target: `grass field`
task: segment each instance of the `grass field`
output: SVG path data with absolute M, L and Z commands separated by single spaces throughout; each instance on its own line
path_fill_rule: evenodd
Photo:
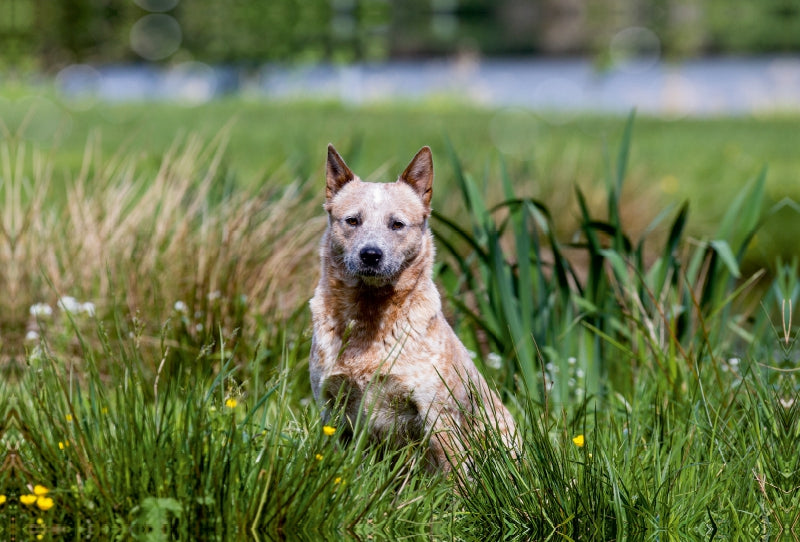
M 685 121 L 580 117 L 559 125 L 525 113 L 492 112 L 440 104 L 352 109 L 330 104 L 267 104 L 231 99 L 190 109 L 165 105 L 103 105 L 80 111 L 8 90 L 0 107 L 6 131 L 0 145 L 0 319 L 2 434 L 0 538 L 14 540 L 75 538 L 163 540 L 358 537 L 633 539 L 772 538 L 787 536 L 800 518 L 800 465 L 794 442 L 800 435 L 796 343 L 800 276 L 794 240 L 800 228 L 796 206 L 783 197 L 797 198 L 798 159 L 791 143 L 798 119 L 729 119 Z M 359 437 L 345 446 L 321 427 L 308 382 L 309 317 L 306 305 L 316 279 L 318 238 L 326 221 L 321 210 L 324 148 L 332 140 L 355 170 L 375 180 L 392 178 L 422 144 L 433 146 L 436 169 L 434 229 L 438 245 L 437 275 L 449 317 L 486 376 L 498 386 L 524 432 L 520 460 L 508 458 L 491 434 L 473 446 L 476 461 L 469 471 L 447 477 L 430 475 L 419 467 L 420 449 L 376 450 Z

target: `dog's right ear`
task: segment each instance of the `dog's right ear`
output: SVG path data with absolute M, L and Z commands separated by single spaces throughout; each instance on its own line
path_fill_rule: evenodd
M 332 144 L 328 144 L 326 178 L 326 199 L 329 200 L 347 183 L 353 180 L 355 176 L 335 149 Z

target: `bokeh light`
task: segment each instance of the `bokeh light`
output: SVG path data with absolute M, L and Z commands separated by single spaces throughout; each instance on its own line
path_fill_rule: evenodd
M 15 102 L 11 115 L 6 115 L 4 121 L 9 123 L 8 127 L 17 137 L 46 147 L 56 142 L 61 138 L 69 134 L 72 127 L 72 119 L 70 114 L 57 104 L 50 100 L 41 96 L 33 95 L 21 98 Z
M 169 11 L 175 8 L 179 2 L 179 0 L 134 0 L 135 3 L 141 7 L 141 8 L 151 12 L 164 12 Z
M 65 104 L 72 110 L 83 111 L 87 110 L 94 106 L 100 98 L 100 94 L 102 86 L 102 76 L 94 67 L 83 64 L 74 64 L 60 70 L 55 79 L 55 86 Z
M 132 50 L 145 59 L 153 61 L 165 59 L 177 51 L 182 41 L 182 32 L 179 24 L 173 16 L 162 14 L 149 14 L 141 18 L 132 26 L 130 34 L 130 43 Z
M 167 73 L 165 84 L 167 94 L 180 103 L 186 105 L 198 105 L 212 99 L 216 94 L 218 83 L 217 77 L 213 69 L 206 64 L 198 62 L 185 62 L 176 66 Z
M 518 108 L 508 108 L 500 111 L 494 115 L 489 124 L 489 132 L 494 145 L 504 154 L 521 157 L 530 154 L 536 146 L 539 138 L 539 122 L 530 110 Z
M 644 27 L 629 27 L 620 31 L 613 36 L 609 44 L 609 54 L 613 67 L 620 70 L 632 73 L 644 72 L 651 68 L 658 63 L 661 55 L 661 43 L 659 37 L 651 30 Z

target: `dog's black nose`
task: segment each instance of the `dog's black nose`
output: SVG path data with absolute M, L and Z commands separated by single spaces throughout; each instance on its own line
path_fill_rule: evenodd
M 378 265 L 381 260 L 383 255 L 382 250 L 376 247 L 365 247 L 361 249 L 359 255 L 361 260 L 363 264 L 370 267 L 374 267 Z

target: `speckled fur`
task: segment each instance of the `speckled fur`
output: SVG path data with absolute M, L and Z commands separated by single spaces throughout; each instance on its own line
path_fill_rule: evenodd
M 357 419 L 364 420 L 373 439 L 383 442 L 429 441 L 427 457 L 432 468 L 446 470 L 466 459 L 456 431 L 483 430 L 486 419 L 498 428 L 511 448 L 517 431 L 511 415 L 474 366 L 466 350 L 442 315 L 440 296 L 431 278 L 435 246 L 428 226 L 434 169 L 429 147 L 423 147 L 395 183 L 365 183 L 352 173 L 332 146 L 328 148 L 325 209 L 330 219 L 321 244 L 321 279 L 310 302 L 313 319 L 313 334 L 310 361 L 311 388 L 327 419 L 332 404 L 343 397 L 346 419 L 341 421 L 342 429 L 348 431 Z M 361 255 L 365 249 L 382 253 L 379 264 L 367 265 Z

